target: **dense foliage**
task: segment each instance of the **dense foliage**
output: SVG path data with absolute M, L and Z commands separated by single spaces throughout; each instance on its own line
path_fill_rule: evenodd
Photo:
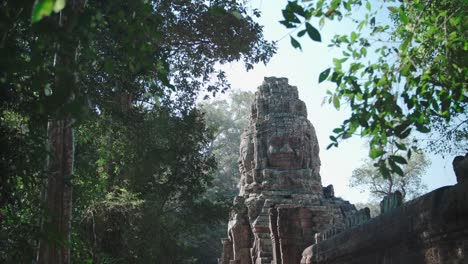
M 386 178 L 381 175 L 378 169 L 373 164 L 372 160 L 367 159 L 357 168 L 353 170 L 350 180 L 349 185 L 351 187 L 369 191 L 371 198 L 375 201 L 380 202 L 384 196 L 389 195 L 398 190 L 402 193 L 403 200 L 407 201 L 416 198 L 421 195 L 427 190 L 427 186 L 422 181 L 422 177 L 431 163 L 423 152 L 416 152 L 408 162 L 402 166 L 402 175 L 393 174 Z M 387 153 L 392 153 L 392 151 L 388 149 Z
M 120 118 L 114 116 L 112 121 L 102 113 L 99 120 L 94 120 L 83 125 L 78 132 L 76 171 L 74 182 L 75 190 L 75 208 L 79 213 L 74 216 L 78 237 L 73 242 L 73 259 L 91 259 L 97 263 L 109 261 L 120 263 L 139 263 L 161 261 L 165 263 L 177 263 L 197 255 L 193 250 L 193 245 L 181 243 L 186 239 L 190 239 L 200 233 L 199 227 L 217 222 L 226 212 L 224 204 L 206 200 L 202 195 L 211 180 L 211 172 L 214 168 L 214 158 L 204 150 L 211 137 L 207 132 L 201 119 L 201 114 L 194 110 L 189 115 L 182 117 L 172 116 L 165 110 L 146 112 L 135 111 Z
M 338 109 L 342 103 L 350 106 L 351 114 L 330 138 L 332 142 L 329 147 L 338 146 L 339 141 L 355 135 L 370 136 L 369 157 L 375 159 L 383 177 L 388 177 L 393 173 L 401 173 L 401 166 L 406 164 L 417 144 L 399 144 L 397 139 L 403 139 L 414 133 L 427 133 L 432 130 L 436 132 L 428 142 L 432 150 L 440 152 L 464 152 L 447 146 L 461 140 L 466 143 L 468 122 L 467 112 L 468 100 L 468 91 L 466 87 L 467 66 L 466 59 L 468 49 L 465 12 L 468 3 L 462 0 L 422 1 L 399 1 L 337 0 L 299 1 L 289 1 L 283 12 L 284 20 L 280 22 L 289 28 L 301 29 L 296 36 L 301 37 L 307 33 L 314 41 L 321 41 L 320 33 L 312 24 L 323 26 L 326 20 L 337 20 L 356 25 L 353 31 L 334 36 L 330 45 L 342 51 L 342 56 L 333 59 L 333 66 L 323 71 L 319 77 L 319 83 L 328 80 L 336 84 L 336 90 L 328 92 L 328 101 Z M 395 155 L 384 155 L 389 144 L 393 144 L 401 151 Z M 291 36 L 291 44 L 299 49 L 302 45 L 295 37 Z
M 204 115 L 208 127 L 212 129 L 214 133 L 214 138 L 210 143 L 209 150 L 214 156 L 218 163 L 217 169 L 214 175 L 214 187 L 209 191 L 214 193 L 226 196 L 232 199 L 238 194 L 238 183 L 240 178 L 239 165 L 239 149 L 242 131 L 248 127 L 251 108 L 254 98 L 253 92 L 239 91 L 234 91 L 229 94 L 228 100 L 215 100 L 211 102 L 202 102 L 199 106 Z
M 274 46 L 263 39 L 261 29 L 236 1 L 199 1 L 195 0 L 161 1 L 36 1 L 36 4 L 65 3 L 49 14 L 41 13 L 31 1 L 11 0 L 0 2 L 0 121 L 1 152 L 0 157 L 0 263 L 29 263 L 36 258 L 39 241 L 69 247 L 73 263 L 207 263 L 214 260 L 213 251 L 205 252 L 197 241 L 228 212 L 225 203 L 204 194 L 211 184 L 215 163 L 209 145 L 213 138 L 212 131 L 206 128 L 204 117 L 195 107 L 194 102 L 200 91 L 215 93 L 229 87 L 223 72 L 216 69 L 216 64 L 240 60 L 250 69 L 254 63 L 267 61 L 274 51 Z M 49 160 L 59 158 L 49 154 L 50 138 L 47 128 L 50 120 L 73 119 L 74 143 L 74 173 L 64 181 L 73 188 L 72 214 L 70 235 L 51 232 L 47 219 L 57 217 L 44 210 L 48 193 L 44 191 L 50 178 Z M 31 24 L 31 13 L 36 22 Z

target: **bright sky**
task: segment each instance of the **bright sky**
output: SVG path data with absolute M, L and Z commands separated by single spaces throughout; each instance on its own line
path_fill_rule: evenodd
M 249 8 L 257 8 L 263 13 L 258 22 L 264 26 L 265 39 L 272 40 L 279 40 L 277 53 L 267 65 L 259 64 L 253 70 L 246 72 L 242 64 L 236 63 L 225 65 L 224 69 L 234 89 L 254 91 L 262 83 L 265 76 L 287 77 L 290 84 L 298 87 L 300 97 L 307 105 L 309 119 L 315 127 L 321 149 L 320 156 L 322 165 L 321 170 L 322 181 L 323 185 L 334 184 L 335 194 L 353 203 L 360 202 L 367 202 L 368 194 L 348 187 L 349 178 L 353 170 L 358 167 L 367 156 L 368 150 L 363 140 L 357 137 L 349 139 L 341 143 L 338 148 L 326 150 L 332 130 L 340 125 L 349 115 L 348 109 L 342 107 L 340 111 L 335 110 L 332 105 L 322 104 L 327 89 L 333 89 L 333 84 L 325 82 L 319 85 L 318 80 L 319 73 L 332 65 L 332 58 L 337 55 L 335 51 L 327 46 L 331 38 L 338 32 L 351 32 L 350 23 L 340 23 L 333 25 L 327 22 L 321 31 L 322 43 L 314 42 L 305 35 L 300 41 L 302 45 L 303 51 L 296 50 L 291 46 L 289 36 L 290 31 L 278 22 L 283 19 L 281 12 L 287 1 L 271 1 L 253 0 L 248 3 Z M 431 166 L 423 177 L 423 182 L 432 190 L 443 186 L 456 184 L 456 182 L 451 163 L 453 156 L 446 159 L 429 155 L 432 162 Z M 314 26 L 318 26 L 317 21 L 311 21 Z

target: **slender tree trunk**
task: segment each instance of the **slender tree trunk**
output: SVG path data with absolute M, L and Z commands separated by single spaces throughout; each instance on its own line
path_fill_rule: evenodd
M 41 241 L 39 250 L 38 263 L 42 264 L 51 263 L 63 264 L 70 263 L 70 250 L 69 245 L 71 224 L 72 202 L 72 187 L 70 181 L 73 172 L 74 154 L 74 139 L 72 125 L 72 120 L 69 116 L 61 120 L 51 120 L 48 124 L 48 140 L 50 155 L 48 167 L 49 175 L 47 185 L 47 209 L 44 229 L 47 238 Z
M 72 186 L 71 182 L 74 162 L 74 142 L 73 119 L 72 114 L 66 111 L 66 107 L 59 107 L 55 113 L 48 122 L 48 140 L 47 145 L 49 157 L 47 167 L 48 175 L 45 193 L 46 201 L 46 210 L 42 228 L 45 234 L 40 242 L 37 260 L 38 264 L 70 264 L 70 240 L 72 213 Z M 73 101 L 75 93 L 79 90 L 77 86 L 75 69 L 76 61 L 76 53 L 79 45 L 77 39 L 69 38 L 66 44 L 58 42 L 55 57 L 55 78 L 54 93 L 61 94 L 64 106 Z M 77 19 L 85 4 L 85 0 L 67 0 L 67 6 L 60 14 L 60 19 L 59 23 L 60 29 L 69 34 L 73 34 Z

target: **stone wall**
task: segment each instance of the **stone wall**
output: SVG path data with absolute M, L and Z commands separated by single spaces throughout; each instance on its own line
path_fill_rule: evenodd
M 415 264 L 424 263 L 431 264 L 468 263 L 468 180 L 452 186 L 444 187 L 431 192 L 377 217 L 367 222 L 345 230 L 316 244 L 309 247 L 303 252 L 302 264 L 363 264 L 370 263 L 403 264 L 408 263 Z

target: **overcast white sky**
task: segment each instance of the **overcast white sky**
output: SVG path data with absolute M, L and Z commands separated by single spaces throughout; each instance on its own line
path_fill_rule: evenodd
M 327 24 L 321 31 L 322 43 L 314 42 L 305 35 L 301 40 L 303 52 L 292 48 L 288 34 L 291 32 L 278 22 L 282 19 L 281 9 L 285 6 L 286 1 L 271 1 L 253 0 L 248 3 L 249 7 L 258 9 L 263 13 L 258 22 L 264 26 L 264 34 L 268 40 L 278 40 L 278 52 L 266 66 L 262 64 L 256 65 L 253 70 L 246 72 L 242 64 L 234 63 L 223 66 L 234 89 L 254 91 L 262 82 L 265 76 L 287 77 L 290 84 L 298 87 L 300 97 L 307 105 L 309 119 L 315 127 L 320 145 L 321 171 L 323 185 L 333 184 L 335 189 L 335 195 L 340 196 L 354 203 L 359 202 L 367 202 L 368 194 L 348 187 L 349 178 L 353 170 L 358 167 L 367 156 L 367 150 L 364 140 L 356 137 L 341 143 L 339 147 L 326 150 L 326 146 L 330 143 L 329 137 L 333 129 L 337 127 L 348 117 L 349 113 L 346 108 L 337 111 L 330 105 L 322 103 L 327 89 L 333 89 L 332 83 L 326 83 L 318 84 L 318 77 L 321 72 L 332 65 L 332 58 L 336 55 L 336 51 L 327 47 L 330 39 L 338 32 L 351 32 L 351 23 Z M 447 185 L 452 185 L 456 183 L 451 163 L 452 157 L 446 160 L 429 154 L 432 164 L 423 178 L 430 190 Z M 317 23 L 312 24 L 317 27 Z

